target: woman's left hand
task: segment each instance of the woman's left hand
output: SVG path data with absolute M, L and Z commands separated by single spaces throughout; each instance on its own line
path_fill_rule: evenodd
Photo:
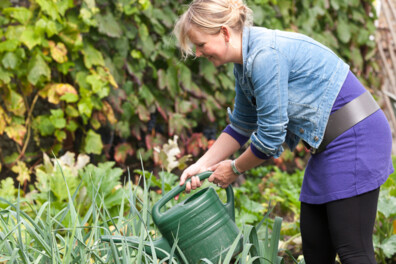
M 231 167 L 231 160 L 226 160 L 219 162 L 219 163 L 208 168 L 208 170 L 213 171 L 212 175 L 208 178 L 208 181 L 213 183 L 222 188 L 226 188 L 230 184 L 235 181 L 238 177 L 233 171 Z

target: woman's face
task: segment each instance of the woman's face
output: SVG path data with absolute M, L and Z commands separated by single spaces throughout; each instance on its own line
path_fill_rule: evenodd
M 196 27 L 192 26 L 188 33 L 188 36 L 191 42 L 194 44 L 196 51 L 195 50 L 196 57 L 205 57 L 215 65 L 216 67 L 224 64 L 228 62 L 227 59 L 228 43 L 228 39 L 226 35 L 221 31 L 217 34 L 209 34 L 204 32 L 200 30 Z

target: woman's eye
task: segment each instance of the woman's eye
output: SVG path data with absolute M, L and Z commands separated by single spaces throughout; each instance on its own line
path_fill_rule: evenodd
M 204 45 L 205 44 L 198 44 L 198 47 L 202 48 Z

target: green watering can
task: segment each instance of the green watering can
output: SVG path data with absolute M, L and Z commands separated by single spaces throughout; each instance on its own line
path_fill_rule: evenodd
M 156 257 L 161 258 L 166 258 L 170 253 L 175 238 L 177 238 L 177 244 L 186 260 L 192 264 L 198 263 L 201 259 L 205 258 L 215 263 L 224 259 L 232 244 L 240 233 L 235 223 L 234 206 L 234 196 L 231 184 L 226 188 L 227 200 L 226 205 L 220 200 L 215 190 L 211 187 L 202 189 L 184 201 L 174 206 L 165 212 L 161 212 L 161 208 L 178 194 L 185 190 L 185 185 L 176 187 L 162 197 L 152 208 L 152 218 L 161 233 L 163 237 L 152 242 L 155 248 Z M 100 240 L 109 242 L 111 240 L 116 243 L 126 242 L 135 246 L 139 246 L 139 239 L 135 237 L 111 236 L 102 236 Z M 211 170 L 197 175 L 201 181 L 207 178 L 212 174 Z M 144 242 L 145 251 L 149 254 L 152 254 L 152 247 L 150 242 Z M 234 252 L 234 256 L 242 251 L 242 240 L 240 239 Z M 183 257 L 175 251 L 179 260 L 183 260 Z

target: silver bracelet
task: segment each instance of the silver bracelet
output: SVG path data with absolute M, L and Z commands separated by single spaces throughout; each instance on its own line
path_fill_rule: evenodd
M 243 173 L 239 171 L 236 167 L 235 162 L 235 161 L 234 159 L 231 163 L 231 167 L 233 171 L 236 175 L 240 175 L 243 174 Z

